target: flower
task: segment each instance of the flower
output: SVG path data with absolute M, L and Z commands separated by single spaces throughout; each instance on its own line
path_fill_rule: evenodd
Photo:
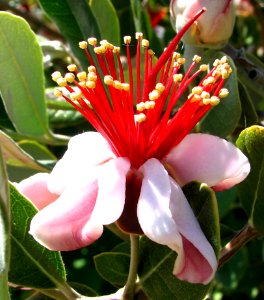
M 203 47 L 214 48 L 221 48 L 226 44 L 233 31 L 235 20 L 235 14 L 232 0 L 192 0 L 188 1 L 182 0 L 171 0 L 170 4 L 171 18 L 172 22 L 175 27 L 177 32 L 181 30 L 186 23 L 190 20 L 195 12 L 204 7 L 208 10 L 193 24 L 191 29 L 185 35 L 183 39 L 186 44 Z
M 31 221 L 30 232 L 36 240 L 51 250 L 73 250 L 90 244 L 100 237 L 103 231 L 103 226 L 115 222 L 124 231 L 135 234 L 144 234 L 153 241 L 169 247 L 178 253 L 173 272 L 179 279 L 195 283 L 207 284 L 213 277 L 217 267 L 217 259 L 212 247 L 204 235 L 180 187 L 191 180 L 200 180 L 217 189 L 228 188 L 238 183 L 246 177 L 250 168 L 247 158 L 232 144 L 218 137 L 205 134 L 189 134 L 192 129 L 213 105 L 217 105 L 228 93 L 227 89 L 223 88 L 224 82 L 231 72 L 226 56 L 214 62 L 214 66 L 191 92 L 184 103 L 174 115 L 172 111 L 177 101 L 183 96 L 191 82 L 207 68 L 204 64 L 197 68 L 201 57 L 195 56 L 189 69 L 184 77 L 179 70 L 185 59 L 173 50 L 184 33 L 203 11 L 200 11 L 175 38 L 157 61 L 153 63 L 153 51 L 149 49 L 149 42 L 143 38 L 141 33 L 137 33 L 136 81 L 133 76 L 130 48 L 131 37 L 125 37 L 129 83 L 126 83 L 118 48 L 105 41 L 100 41 L 101 46 L 96 46 L 96 40 L 92 38 L 80 43 L 80 47 L 84 50 L 91 64 L 88 68 L 88 72 L 78 72 L 75 64 L 68 67 L 70 72 L 63 76 L 57 71 L 51 76 L 61 87 L 55 94 L 62 96 L 87 118 L 98 132 L 87 132 L 75 136 L 69 141 L 68 149 L 50 174 L 38 174 L 19 183 L 17 188 L 39 206 L 44 205 Z M 45 195 L 44 204 L 39 201 L 38 189 Z M 145 73 L 142 83 L 141 72 Z M 142 57 L 145 66 L 142 68 Z M 134 109 L 134 98 L 137 102 Z

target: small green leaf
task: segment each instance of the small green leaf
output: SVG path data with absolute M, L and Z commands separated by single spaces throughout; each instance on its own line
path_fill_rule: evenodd
M 117 46 L 121 45 L 120 44 L 120 29 L 118 17 L 115 10 L 113 5 L 110 0 L 91 0 L 90 2 L 90 6 L 93 13 L 96 19 L 102 38 L 107 40 Z M 111 26 L 108 25 L 111 24 Z
M 13 166 L 26 167 L 34 169 L 40 171 L 44 172 L 49 170 L 42 166 L 32 157 L 28 154 L 16 144 L 14 140 L 13 140 L 3 132 L 1 130 L 0 132 L 0 142 L 1 144 L 4 157 L 7 163 Z
M 11 246 L 12 246 L 9 276 L 9 281 L 16 285 L 37 288 L 52 288 L 65 285 L 66 276 L 63 262 L 59 252 L 51 251 L 48 250 L 35 241 L 28 233 L 31 219 L 35 215 L 37 211 L 33 205 L 24 197 L 18 192 L 14 186 L 10 184 L 11 212 L 12 216 L 11 233 Z
M 230 134 L 234 131 L 239 121 L 241 114 L 241 107 L 238 88 L 237 79 L 236 67 L 231 58 L 228 58 L 231 67 L 233 71 L 225 83 L 225 87 L 229 90 L 230 94 L 227 98 L 221 99 L 220 103 L 216 106 L 210 109 L 210 110 L 200 123 L 198 127 L 201 132 L 205 132 L 210 133 L 216 135 L 220 137 L 225 137 Z M 223 52 L 214 52 L 206 55 L 211 58 L 210 66 L 212 63 L 216 58 L 220 58 L 225 55 Z
M 63 36 L 66 38 L 69 43 L 74 54 L 79 60 L 82 66 L 86 69 L 88 60 L 85 54 L 79 47 L 79 43 L 81 40 L 85 40 L 90 37 L 100 38 L 100 34 L 98 26 L 95 18 L 87 1 L 83 0 L 57 0 L 53 1 L 45 0 L 39 0 L 42 7 L 45 11 L 51 18 L 55 22 Z
M 34 34 L 25 20 L 21 18 L 6 12 L 0 12 L 0 42 L 1 46 L 0 57 L 0 67 L 4 75 L 0 77 L 0 90 L 7 113 L 13 124 L 18 132 L 25 135 L 37 137 L 42 136 L 49 136 L 48 122 L 44 97 L 44 82 L 42 56 L 41 50 Z
M 180 280 L 173 276 L 172 272 L 176 257 L 176 253 L 172 251 L 166 246 L 162 246 L 152 242 L 146 238 L 142 238 L 140 241 L 141 253 L 141 261 L 139 273 L 140 277 L 140 282 L 145 293 L 152 299 L 157 299 L 194 300 L 203 300 L 211 285 L 193 284 Z M 195 214 L 205 235 L 213 247 L 217 256 L 220 250 L 220 230 L 217 203 L 214 192 L 207 185 L 196 182 L 191 182 L 183 188 L 184 193 L 190 203 Z
M 126 283 L 128 275 L 129 269 L 130 259 L 130 255 L 122 253 L 114 252 L 113 253 L 109 252 L 107 253 L 102 253 L 94 257 L 96 269 L 99 274 L 107 281 L 114 285 L 122 286 Z
M 236 143 L 237 145 L 248 158 L 251 166 L 251 171 L 247 178 L 239 185 L 240 199 L 254 227 L 261 232 L 264 233 L 264 217 L 263 219 L 264 211 L 264 151 L 263 153 L 264 145 L 264 128 L 260 126 L 252 126 L 242 131 Z
M 0 150 L 0 299 L 6 300 L 9 299 L 8 286 L 8 274 L 10 254 L 10 214 L 9 209 L 10 211 L 9 197 L 7 176 L 4 161 L 2 156 L 1 147 Z

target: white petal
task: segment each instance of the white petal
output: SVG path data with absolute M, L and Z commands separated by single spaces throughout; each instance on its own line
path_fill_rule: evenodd
M 87 173 L 90 173 L 90 168 L 103 163 L 114 157 L 113 153 L 110 149 L 105 139 L 99 133 L 95 132 L 89 132 L 77 135 L 71 138 L 68 145 L 68 149 L 63 156 L 57 163 L 50 175 L 48 186 L 49 190 L 54 193 L 61 194 L 68 185 L 79 181 L 79 178 L 85 177 Z
M 92 218 L 97 220 L 97 222 L 105 225 L 110 224 L 116 221 L 120 216 L 123 210 L 125 202 L 126 178 L 127 173 L 130 168 L 130 163 L 127 159 L 123 158 L 116 158 L 100 166 L 100 171 L 98 181 L 98 195 L 93 213 Z
M 204 134 L 189 134 L 182 142 L 173 149 L 165 159 L 173 168 L 173 176 L 181 186 L 193 180 L 197 180 L 205 183 L 210 186 L 217 186 L 218 183 L 223 188 L 228 188 L 242 181 L 248 174 L 250 170 L 250 166 L 247 158 L 241 151 L 228 141 L 212 135 Z

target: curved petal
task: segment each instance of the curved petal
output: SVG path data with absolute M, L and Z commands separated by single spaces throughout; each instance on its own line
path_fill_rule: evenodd
M 34 175 L 21 181 L 21 182 L 16 185 L 17 189 L 27 197 L 36 207 L 39 210 L 43 208 L 56 200 L 59 196 L 59 195 L 50 192 L 47 187 L 47 182 L 49 177 L 49 173 L 38 173 Z
M 181 238 L 171 214 L 169 207 L 171 190 L 170 188 L 169 177 L 167 172 L 161 163 L 156 159 L 150 159 L 140 167 L 139 171 L 143 173 L 144 177 L 143 177 L 141 190 L 138 202 L 137 211 L 138 220 L 141 227 L 146 236 L 152 240 L 160 244 L 167 245 L 173 243 L 182 247 L 181 242 Z
M 143 232 L 152 240 L 158 243 L 166 245 L 178 253 L 173 272 L 173 274 L 180 279 L 195 283 L 201 283 L 206 284 L 211 280 L 215 272 L 217 264 L 215 255 L 211 246 L 204 236 L 196 219 L 180 187 L 169 177 L 167 172 L 159 161 L 155 159 L 150 159 L 139 169 L 144 175 L 137 209 L 138 219 Z
M 183 141 L 172 150 L 165 159 L 173 169 L 172 175 L 179 184 L 183 185 L 193 180 L 197 180 L 205 183 L 210 186 L 219 186 L 219 189 L 226 189 L 244 180 L 250 171 L 250 165 L 246 156 L 241 151 L 228 141 L 212 135 L 204 134 L 190 134 L 185 137 Z
M 110 149 L 108 144 L 101 134 L 94 132 L 88 132 L 81 134 L 77 135 L 71 138 L 68 145 L 68 149 L 63 156 L 57 163 L 50 175 L 48 186 L 49 190 L 60 195 L 68 185 L 73 183 L 78 182 L 79 178 L 86 175 L 90 168 L 94 166 L 99 165 L 115 157 L 113 153 Z
M 85 182 L 81 182 L 78 184 L 72 185 L 64 191 L 58 200 L 49 205 L 35 215 L 31 223 L 30 232 L 39 243 L 52 250 L 61 250 L 63 251 L 72 250 L 83 247 L 92 243 L 101 236 L 103 229 L 102 224 L 95 223 L 91 218 L 95 204 L 98 192 L 98 177 L 97 170 L 94 170 L 94 172 L 87 175 Z
M 94 219 L 99 223 L 104 225 L 113 223 L 119 218 L 123 210 L 125 202 L 126 176 L 130 168 L 130 162 L 125 158 L 116 158 L 100 166 L 100 171 L 98 181 L 98 195 L 92 217 Z
M 195 283 L 201 283 L 206 284 L 210 282 L 213 278 L 217 268 L 217 262 L 214 250 L 204 235 L 196 218 L 187 200 L 178 184 L 170 177 L 171 193 L 170 210 L 179 232 L 182 235 L 183 247 L 179 253 L 173 271 L 174 275 L 183 280 Z

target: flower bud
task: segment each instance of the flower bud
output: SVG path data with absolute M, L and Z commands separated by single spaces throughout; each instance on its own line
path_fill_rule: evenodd
M 190 1 L 182 0 L 171 0 L 170 5 L 171 18 L 172 22 L 175 27 L 177 32 L 190 20 L 195 13 L 204 7 L 207 9 L 205 13 L 201 15 L 198 19 L 183 37 L 183 41 L 187 44 L 200 47 L 215 48 L 221 48 L 227 43 L 233 31 L 235 18 L 235 14 L 232 0 L 188 0 Z

